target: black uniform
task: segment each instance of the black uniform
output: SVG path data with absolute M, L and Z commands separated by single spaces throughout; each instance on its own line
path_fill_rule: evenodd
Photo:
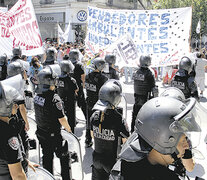
M 79 62 L 75 61 L 72 61 L 73 65 L 75 66 L 74 71 L 72 75 L 72 76 L 76 81 L 77 84 L 79 88 L 77 100 L 77 104 L 81 109 L 85 117 L 85 119 L 87 119 L 87 115 L 86 104 L 85 95 L 83 91 L 83 87 L 81 77 L 81 75 L 85 74 L 83 65 Z
M 145 180 L 180 180 L 180 179 L 177 174 L 166 167 L 161 165 L 153 165 L 148 161 L 147 157 L 146 157 L 141 160 L 136 162 L 129 162 L 122 160 L 121 167 L 121 174 L 123 178 L 123 180 L 130 180 L 135 178 L 136 176 L 138 179 Z
M 79 88 L 78 87 L 75 79 L 67 75 L 61 75 L 59 78 L 57 91 L 59 95 L 64 103 L 64 110 L 66 115 L 68 119 L 68 122 L 70 126 L 73 133 L 74 133 L 74 129 L 76 124 L 76 103 L 75 99 L 76 95 L 75 94 L 75 90 Z
M 101 110 L 96 110 L 91 117 L 91 127 L 93 131 L 94 139 L 95 146 L 93 154 L 92 176 L 92 179 L 97 180 L 105 180 L 109 178 L 110 171 L 115 163 L 116 161 L 117 155 L 118 141 L 118 137 L 122 135 L 119 134 L 122 133 L 126 136 L 128 137 L 129 133 L 125 124 L 122 120 L 122 116 L 120 112 L 122 112 L 119 110 L 109 109 L 108 108 L 104 114 Z
M 149 100 L 151 98 L 151 94 L 153 90 L 154 87 L 155 89 L 155 79 L 153 74 L 149 68 L 143 67 L 139 67 L 137 71 L 135 72 L 133 76 L 134 84 L 134 91 L 135 103 L 133 107 L 132 118 L 131 128 L 131 132 L 135 131 L 134 130 L 134 128 L 136 117 L 139 111 L 143 104 Z
M 44 92 L 41 94 L 37 94 L 34 99 L 35 114 L 37 125 L 37 129 L 36 134 L 39 141 L 41 145 L 43 154 L 43 167 L 53 174 L 53 160 L 54 152 L 55 152 L 57 157 L 60 159 L 61 169 L 61 174 L 63 179 L 65 180 L 69 180 L 71 179 L 69 173 L 70 169 L 69 167 L 70 163 L 69 160 L 69 156 L 67 142 L 65 142 L 62 136 L 60 131 L 61 125 L 58 119 L 64 117 L 64 110 L 62 104 L 62 102 L 58 94 L 57 94 L 53 91 L 47 90 L 49 91 Z
M 186 99 L 190 97 L 194 97 L 194 98 L 198 99 L 198 93 L 197 86 L 194 79 L 194 76 L 188 74 L 186 70 L 182 69 L 179 69 L 176 73 L 171 82 L 171 86 L 174 87 L 175 87 L 181 90 L 184 94 Z
M 25 159 L 24 149 L 21 142 L 22 142 L 20 136 L 19 136 L 17 131 L 11 126 L 4 122 L 0 120 L 0 163 L 0 180 L 11 180 L 11 178 L 10 173 L 8 168 L 8 164 L 12 164 L 25 161 L 24 157 Z M 23 167 L 25 171 L 26 173 L 27 171 L 27 165 L 25 162 Z
M 113 67 L 109 66 L 109 73 L 102 73 L 105 75 L 110 79 L 114 79 L 119 80 L 119 76 L 117 72 Z
M 100 72 L 96 72 L 94 71 L 86 75 L 85 83 L 85 87 L 87 95 L 86 101 L 87 103 L 87 117 L 86 134 L 86 141 L 90 142 L 91 141 L 90 128 L 90 118 L 93 112 L 92 109 L 95 104 L 98 100 L 98 97 L 99 91 L 101 87 L 108 79 L 107 77 Z
M 15 56 L 10 59 L 10 63 L 13 62 L 22 60 L 21 59 L 19 56 Z
M 2 80 L 6 79 L 7 75 L 7 65 L 5 64 L 0 64 L 0 80 Z

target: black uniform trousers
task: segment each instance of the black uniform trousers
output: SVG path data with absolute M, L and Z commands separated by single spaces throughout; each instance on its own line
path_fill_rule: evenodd
M 131 133 L 134 131 L 135 121 L 138 113 L 141 108 L 146 101 L 147 103 L 148 97 L 148 96 L 134 94 L 135 99 L 135 103 L 133 107 L 132 116 L 131 129 Z
M 108 180 L 109 178 L 110 172 L 116 162 L 116 156 L 114 156 L 110 154 L 106 155 L 102 153 L 98 153 L 94 151 L 93 153 L 93 157 L 92 174 L 92 180 Z
M 64 110 L 66 115 L 68 119 L 68 122 L 70 126 L 73 133 L 74 133 L 74 129 L 76 125 L 76 104 L 75 99 L 73 100 L 74 99 L 71 99 L 67 100 L 63 100 L 64 104 Z
M 85 139 L 86 137 L 86 142 L 88 142 L 88 143 L 92 141 L 91 132 L 90 134 L 91 128 L 90 118 L 94 111 L 92 109 L 96 102 L 94 102 L 88 101 L 88 98 L 86 102 L 87 102 L 87 114 L 86 129 L 86 134 Z
M 84 115 L 86 120 L 87 120 L 87 106 L 84 92 L 83 91 L 83 87 L 81 86 L 79 86 L 79 89 L 77 99 L 77 103 L 78 107 L 80 107 Z
M 43 168 L 44 168 L 50 172 L 52 175 L 53 173 L 53 163 L 54 153 L 56 153 L 56 156 L 60 159 L 61 171 L 61 175 L 63 180 L 72 180 L 71 173 L 71 168 L 70 155 L 68 151 L 68 145 L 67 147 L 63 145 L 63 139 L 60 133 L 50 133 L 37 129 L 37 130 L 36 134 L 42 148 L 43 157 Z

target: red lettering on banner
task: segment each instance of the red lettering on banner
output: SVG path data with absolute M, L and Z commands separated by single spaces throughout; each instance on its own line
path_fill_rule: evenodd
M 9 30 L 5 27 L 2 26 L 1 29 L 1 37 L 4 37 L 9 38 L 10 37 Z
M 38 30 L 38 27 L 36 21 L 31 22 L 33 23 L 28 23 L 15 29 L 11 32 L 15 38 L 14 37 L 13 46 L 19 45 L 20 46 L 25 46 L 27 51 L 28 50 L 29 50 L 41 47 L 42 45 L 42 41 L 40 35 L 37 30 Z M 36 34 L 36 36 L 33 35 Z M 34 38 L 37 37 L 36 39 Z
M 25 6 L 26 4 L 26 0 L 19 0 L 18 3 L 19 7 L 16 9 L 18 10 Z
M 29 20 L 32 18 L 30 11 L 31 10 L 30 7 L 28 7 L 25 9 L 25 13 L 26 17 L 25 16 L 27 22 Z
M 30 20 L 32 17 L 30 10 L 32 10 L 28 7 L 24 9 L 14 15 L 10 17 L 10 21 L 9 26 L 10 27 L 14 25 L 19 25 L 17 24 L 23 23 Z
M 37 36 L 34 36 L 38 38 L 36 40 L 37 44 L 39 44 L 40 48 L 42 45 L 42 41 L 39 31 L 37 23 L 37 21 L 33 21 L 32 24 L 33 31 L 36 35 Z

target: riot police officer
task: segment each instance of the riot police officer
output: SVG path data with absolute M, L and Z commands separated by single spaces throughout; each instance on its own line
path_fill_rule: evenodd
M 58 80 L 58 86 L 57 91 L 59 95 L 64 103 L 64 110 L 66 115 L 68 119 L 69 124 L 73 133 L 74 133 L 74 129 L 76 124 L 76 104 L 75 97 L 77 96 L 78 88 L 77 84 L 75 79 L 70 76 L 74 69 L 74 66 L 71 61 L 64 60 L 60 62 L 61 71 L 61 75 Z
M 13 47 L 12 54 L 13 52 L 13 56 L 10 60 L 10 61 L 9 65 L 14 62 L 19 62 L 21 64 L 23 71 L 23 76 L 27 85 L 29 85 L 29 81 L 28 80 L 26 71 L 29 69 L 27 69 L 28 67 L 28 63 L 26 62 L 21 59 L 22 51 L 20 47 L 15 47 L 14 49 Z M 15 73 L 14 71 L 13 73 Z
M 57 63 L 56 61 L 56 57 L 55 50 L 53 47 L 51 47 L 47 49 L 46 52 L 46 59 L 43 64 L 43 66 L 50 65 Z
M 0 58 L 0 80 L 2 80 L 6 79 L 7 75 L 7 66 L 8 62 L 7 55 L 5 54 L 3 55 L 1 55 Z
M 118 70 L 115 68 L 116 58 L 116 56 L 114 55 L 106 55 L 105 58 L 106 63 L 108 63 L 109 67 L 108 71 L 110 72 L 104 72 L 105 75 L 110 79 L 114 79 L 119 80 Z
M 179 176 L 186 176 L 186 174 L 178 174 L 174 171 L 168 168 L 168 165 L 172 164 L 176 167 L 184 168 L 182 161 L 186 149 L 189 149 L 189 145 L 186 139 L 185 132 L 200 132 L 201 123 L 199 126 L 198 122 L 202 119 L 197 119 L 201 117 L 196 115 L 198 113 L 206 113 L 199 108 L 199 105 L 193 97 L 184 102 L 177 100 L 179 99 L 168 97 L 157 97 L 148 101 L 143 105 L 138 114 L 136 120 L 136 131 L 130 136 L 125 144 L 122 148 L 120 155 L 120 158 L 114 166 L 111 174 L 110 179 L 133 179 L 138 176 L 141 179 L 166 180 L 164 179 L 175 180 L 180 180 Z
M 86 102 L 85 95 L 83 89 L 85 86 L 85 73 L 84 68 L 82 64 L 79 60 L 79 51 L 78 51 L 74 49 L 69 52 L 69 59 L 73 64 L 75 66 L 74 71 L 72 74 L 72 76 L 76 81 L 79 89 L 77 99 L 77 103 L 78 107 L 80 107 L 85 117 L 86 120 L 87 118 Z
M 198 95 L 198 91 L 197 86 L 195 82 L 195 77 L 191 75 L 190 74 L 192 70 L 193 64 L 191 60 L 187 57 L 186 56 L 182 57 L 179 63 L 179 66 L 178 70 L 173 78 L 171 82 L 171 86 L 173 87 L 177 87 L 179 89 L 184 93 L 185 97 L 185 98 L 194 97 L 198 100 L 199 99 Z
M 28 156 L 29 148 L 29 137 L 27 131 L 30 129 L 29 124 L 27 116 L 27 112 L 25 102 L 25 91 L 24 91 L 26 86 L 28 86 L 24 83 L 26 83 L 25 79 L 23 77 L 25 72 L 23 68 L 21 63 L 17 60 L 12 62 L 8 65 L 7 70 L 8 78 L 14 80 L 10 80 L 12 84 L 14 81 L 15 83 L 15 79 L 22 79 L 23 81 L 22 86 L 23 86 L 21 91 L 22 95 L 23 98 L 17 102 L 16 102 L 19 107 L 19 108 L 17 111 L 17 115 L 20 121 L 22 121 L 24 124 L 24 128 L 20 131 L 20 135 L 22 139 L 25 150 L 26 156 Z M 14 87 L 16 86 L 14 85 L 13 85 Z
M 21 138 L 19 134 L 24 125 L 21 120 L 18 119 L 17 113 L 18 105 L 15 103 L 19 101 L 23 98 L 21 92 L 20 94 L 20 89 L 16 89 L 10 85 L 11 78 L 0 82 L 0 138 L 0 179 L 4 180 L 11 179 L 26 179 L 25 173 L 27 172 L 27 168 L 30 163 L 26 158 L 26 154 L 24 150 L 23 143 L 25 142 Z M 21 85 L 23 80 L 19 78 L 15 79 L 16 86 Z M 23 86 L 18 86 L 21 88 Z
M 102 70 L 103 70 L 105 66 L 105 62 L 103 59 L 99 58 L 95 58 L 93 62 L 93 66 L 94 70 L 88 74 L 86 76 L 85 83 L 85 87 L 87 96 L 86 100 L 87 104 L 87 112 L 88 118 L 87 116 L 86 131 L 85 147 L 90 147 L 92 144 L 92 140 L 90 132 L 90 118 L 93 112 L 92 109 L 95 104 L 98 100 L 98 95 L 99 91 L 102 86 L 108 79 L 103 73 L 102 75 Z
M 69 166 L 70 164 L 69 160 L 70 160 L 68 149 L 68 145 L 66 140 L 64 140 L 61 134 L 61 125 L 69 132 L 71 132 L 71 129 L 68 123 L 67 118 L 64 113 L 63 105 L 61 100 L 59 96 L 55 91 L 57 83 L 58 74 L 56 73 L 54 65 L 50 65 L 41 70 L 38 74 L 38 85 L 36 91 L 36 95 L 34 99 L 35 116 L 37 124 L 37 129 L 36 134 L 42 148 L 43 158 L 43 167 L 53 174 L 53 163 L 54 151 L 60 160 L 61 168 L 61 175 L 64 180 L 71 180 L 71 170 Z
M 14 48 L 13 48 L 12 52 L 13 56 L 10 60 L 10 62 L 13 62 L 17 60 L 21 60 L 22 51 L 20 47 L 16 47 Z
M 151 57 L 142 55 L 139 60 L 139 66 L 137 70 L 133 75 L 134 85 L 134 92 L 135 104 L 134 104 L 132 113 L 131 132 L 135 131 L 134 130 L 135 120 L 138 113 L 143 104 L 153 97 L 157 97 L 158 95 L 158 88 L 155 83 L 155 78 L 151 70 L 148 68 L 151 64 Z
M 117 156 L 118 144 L 118 137 L 122 137 L 124 141 L 129 135 L 128 130 L 122 116 L 122 109 L 118 107 L 119 103 L 120 103 L 121 99 L 122 88 L 120 84 L 117 80 L 108 80 L 101 88 L 99 92 L 99 99 L 93 108 L 94 112 L 91 117 L 91 128 L 94 139 L 94 150 L 93 154 L 92 177 L 93 180 L 107 180 L 109 177 L 110 171 L 116 161 Z

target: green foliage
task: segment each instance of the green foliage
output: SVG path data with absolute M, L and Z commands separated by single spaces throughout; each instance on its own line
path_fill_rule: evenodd
M 207 35 L 207 23 L 204 22 L 207 22 L 207 1 L 205 0 L 158 0 L 158 1 L 153 3 L 153 8 L 156 9 L 168 9 L 173 8 L 188 7 L 192 6 L 193 11 L 192 16 L 192 31 L 191 33 L 192 37 L 199 38 L 200 35 L 196 33 L 196 28 L 200 17 L 201 23 L 201 35 Z

